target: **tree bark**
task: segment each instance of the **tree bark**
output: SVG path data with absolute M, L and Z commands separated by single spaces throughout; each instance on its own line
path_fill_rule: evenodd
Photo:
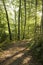
M 37 26 L 37 0 L 35 2 L 35 25 L 34 36 L 34 40 L 36 44 L 37 39 L 36 41 L 37 37 L 36 35 L 38 34 L 36 34 L 37 32 L 36 33 L 37 29 L 36 30 Z
M 11 33 L 10 26 L 9 19 L 6 7 L 4 0 L 2 0 L 4 7 L 6 13 L 6 17 L 8 26 L 9 36 L 10 40 L 12 40 Z
M 41 23 L 41 31 L 43 35 L 43 0 L 42 1 L 42 12 Z
M 24 0 L 24 4 L 25 12 L 25 17 L 24 28 L 23 39 L 25 38 L 25 34 L 26 22 L 26 0 Z
M 21 0 L 19 0 L 19 10 L 18 21 L 18 40 L 20 40 L 20 17 L 21 5 Z
M 17 38 L 17 28 L 16 25 L 17 27 L 16 23 L 17 25 L 16 18 L 16 11 L 14 11 L 15 13 L 15 41 Z

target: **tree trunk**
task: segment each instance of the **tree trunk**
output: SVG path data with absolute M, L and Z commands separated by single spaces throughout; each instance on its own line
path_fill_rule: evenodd
M 21 0 L 19 0 L 19 10 L 18 21 L 18 40 L 20 40 L 20 17 L 21 5 Z
M 36 34 L 37 32 L 36 33 L 37 29 L 36 30 L 37 27 L 37 0 L 35 2 L 35 27 L 34 36 L 35 44 L 37 40 L 36 41 L 37 37 L 36 35 L 38 34 Z
M 43 36 L 43 0 L 42 1 L 42 12 L 41 23 L 41 30 Z
M 41 38 L 40 39 L 42 40 L 42 44 L 43 42 L 43 0 L 42 1 L 42 12 L 41 23 Z M 43 44 L 42 45 L 43 48 Z
M 17 38 L 17 32 L 16 23 L 17 25 L 16 18 L 16 11 L 14 11 L 15 13 L 15 41 Z
M 22 12 L 22 8 L 21 10 L 21 39 L 23 39 L 23 21 Z
M 8 25 L 9 36 L 10 40 L 12 40 L 11 33 L 9 21 L 9 19 L 6 7 L 4 0 L 2 0 L 4 7 L 6 13 L 6 17 Z
M 24 0 L 24 4 L 25 12 L 25 17 L 24 28 L 23 39 L 25 38 L 25 34 L 26 22 L 26 0 Z

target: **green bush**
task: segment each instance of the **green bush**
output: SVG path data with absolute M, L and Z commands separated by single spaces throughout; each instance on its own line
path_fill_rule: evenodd
M 1 34 L 0 41 L 1 42 L 2 42 L 6 40 L 8 35 L 4 32 Z

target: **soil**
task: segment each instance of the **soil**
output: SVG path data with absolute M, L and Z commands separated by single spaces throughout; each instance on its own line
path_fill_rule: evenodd
M 0 65 L 41 65 L 41 64 L 36 62 L 35 59 L 34 57 L 33 59 L 32 53 L 28 47 L 27 46 L 29 43 L 29 41 L 23 40 L 24 41 L 19 41 L 15 43 L 13 41 L 14 45 L 13 43 L 12 46 L 8 49 L 1 52 L 0 53 Z

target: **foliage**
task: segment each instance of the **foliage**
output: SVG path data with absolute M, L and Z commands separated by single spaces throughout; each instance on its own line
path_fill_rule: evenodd
M 32 38 L 32 43 L 31 41 L 29 46 L 32 51 L 37 58 L 38 60 L 42 62 L 43 60 L 43 51 L 42 53 L 43 49 L 43 7 L 42 9 L 43 5 L 41 0 L 0 0 L 0 42 L 1 44 L 2 43 L 1 45 L 0 43 L 0 47 L 0 48 L 4 49 L 5 48 L 10 44 L 8 43 L 4 43 L 4 45 L 3 42 L 9 39 L 12 40 L 19 40 L 28 39 Z

